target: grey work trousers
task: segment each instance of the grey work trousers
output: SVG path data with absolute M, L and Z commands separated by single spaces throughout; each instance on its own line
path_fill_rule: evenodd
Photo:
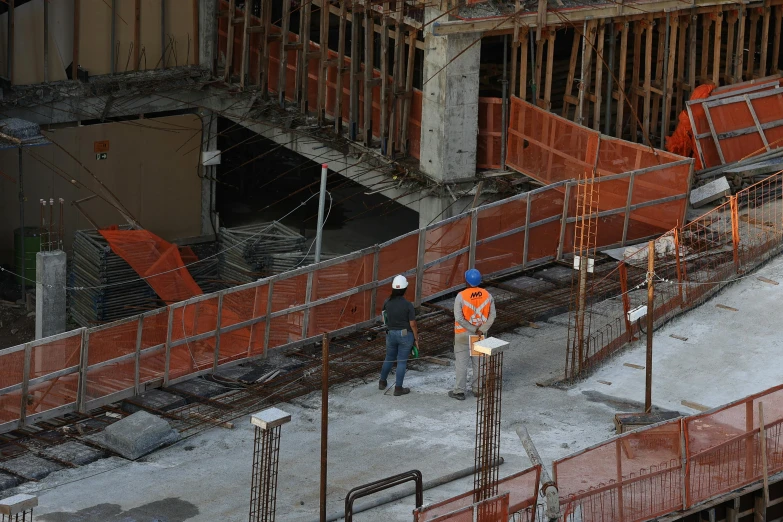
M 466 332 L 465 334 L 455 334 L 454 348 L 456 376 L 456 385 L 453 392 L 465 394 L 467 382 L 468 365 L 472 364 L 473 375 L 470 383 L 471 389 L 474 393 L 480 390 L 480 385 L 478 381 L 479 373 L 479 357 L 470 357 L 469 336 Z

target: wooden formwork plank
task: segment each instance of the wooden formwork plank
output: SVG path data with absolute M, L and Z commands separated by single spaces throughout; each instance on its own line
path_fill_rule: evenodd
M 679 18 L 675 16 L 671 20 L 669 39 L 669 53 L 667 57 L 668 62 L 667 69 L 667 76 L 665 80 L 666 84 L 666 95 L 664 99 L 662 136 L 668 135 L 672 126 L 671 111 L 674 92 L 675 63 L 677 44 Z M 677 119 L 676 116 L 673 120 L 676 126 Z
M 620 41 L 619 68 L 617 91 L 617 109 L 616 132 L 616 137 L 622 138 L 623 134 L 624 121 L 623 119 L 626 100 L 625 88 L 627 61 L 628 40 L 629 22 L 625 21 L 621 26 Z
M 372 102 L 373 98 L 372 85 L 374 62 L 374 20 L 372 14 L 372 10 L 370 6 L 365 5 L 364 14 L 365 46 L 365 53 L 363 77 L 364 82 L 364 94 L 363 98 L 364 106 L 363 142 L 366 146 L 370 146 L 372 142 Z
M 745 44 L 745 26 L 746 10 L 744 4 L 741 4 L 739 8 L 736 51 L 735 56 L 734 84 L 742 81 L 743 73 L 744 54 Z
M 390 157 L 393 156 L 395 148 L 399 142 L 400 126 L 397 122 L 401 112 L 401 99 L 398 94 L 403 90 L 403 86 L 400 84 L 402 75 L 400 70 L 402 62 L 402 51 L 404 48 L 404 43 L 401 45 L 396 42 L 401 42 L 402 30 L 402 25 L 398 19 L 395 28 L 395 43 L 392 69 L 391 100 L 391 108 L 389 116 L 389 140 L 387 148 L 387 153 Z
M 630 124 L 630 139 L 633 143 L 638 141 L 637 133 L 639 122 L 637 117 L 634 115 L 638 113 L 638 107 L 640 82 L 642 49 L 642 36 L 645 30 L 646 20 L 640 20 L 634 23 L 634 40 L 633 57 L 632 80 L 630 87 L 631 96 L 632 118 Z
M 587 99 L 591 84 L 592 68 L 591 66 L 597 31 L 598 20 L 589 20 L 584 23 L 583 45 L 582 48 L 583 52 L 581 68 L 581 85 L 579 91 L 578 104 L 574 122 L 584 126 L 586 109 L 585 105 L 589 103 Z
M 520 40 L 520 87 L 519 96 L 521 100 L 526 100 L 527 84 L 528 53 L 529 37 L 529 30 L 526 26 L 521 29 Z M 573 75 L 571 75 L 571 84 L 567 83 L 566 88 L 573 83 Z M 575 40 L 579 40 L 576 37 Z M 572 60 L 574 59 L 572 55 Z
M 515 16 L 514 19 L 514 27 L 512 35 L 511 50 L 510 92 L 511 97 L 518 95 L 517 78 L 518 65 L 517 62 L 520 43 L 519 41 L 520 35 L 520 28 L 517 16 Z M 520 12 L 520 0 L 515 0 L 515 15 Z
M 381 79 L 380 98 L 380 120 L 379 125 L 382 152 L 386 146 L 388 138 L 388 131 L 389 131 L 387 118 L 388 114 L 388 42 L 389 38 L 388 29 L 389 2 L 383 2 L 383 13 L 381 21 L 380 50 L 380 75 Z
M 755 78 L 755 58 L 757 39 L 758 21 L 760 17 L 757 10 L 753 9 L 750 14 L 749 18 L 750 22 L 749 26 L 748 51 L 748 57 L 746 67 L 746 78 L 749 80 Z
M 235 29 L 234 24 L 235 4 L 235 0 L 229 0 L 229 6 L 227 16 L 227 42 L 226 61 L 224 71 L 224 82 L 229 83 L 230 81 L 232 69 L 234 48 L 234 35 Z M 137 6 L 137 21 L 136 30 L 140 32 L 140 0 L 137 0 L 136 4 Z M 135 66 L 138 70 L 139 65 L 138 60 L 138 46 L 134 45 L 134 52 Z
M 604 65 L 603 61 L 605 32 L 606 24 L 601 21 L 597 36 L 596 51 L 595 82 L 595 98 L 593 120 L 593 128 L 600 133 L 600 127 L 602 112 L 603 69 Z
M 349 68 L 350 69 L 349 80 L 349 136 L 351 140 L 356 139 L 359 123 L 359 78 L 361 59 L 360 41 L 361 35 L 361 20 L 359 16 L 359 2 L 355 0 L 351 1 L 351 49 L 350 54 L 351 60 Z
M 653 28 L 652 17 L 649 17 L 646 29 L 645 61 L 644 82 L 644 97 L 643 126 L 642 130 L 644 138 L 645 143 L 650 134 L 651 106 L 651 96 L 652 64 Z
M 721 57 L 723 14 L 722 10 L 717 10 L 715 14 L 714 44 L 713 49 L 712 81 L 713 84 L 717 86 L 720 85 Z
M 685 75 L 686 53 L 688 23 L 689 17 L 678 17 L 679 32 L 677 56 L 677 91 L 675 101 L 676 106 L 675 111 L 678 116 L 683 109 L 685 92 L 687 83 Z
M 272 0 L 261 0 L 261 10 L 260 14 L 262 30 L 260 37 L 258 57 L 257 78 L 256 82 L 265 100 L 268 98 L 268 74 L 270 50 L 269 43 L 270 40 Z
M 539 107 L 543 108 L 542 95 L 542 91 L 541 87 L 542 83 L 543 53 L 545 39 L 537 39 L 536 44 L 535 73 L 534 80 L 535 90 L 534 88 L 532 103 Z
M 250 28 L 251 13 L 250 2 L 246 1 L 243 7 L 243 19 L 242 42 L 242 57 L 240 65 L 240 89 L 244 90 L 247 85 L 247 79 L 249 62 L 250 40 L 251 33 Z
M 556 35 L 556 30 L 553 28 L 548 31 L 547 40 L 547 60 L 546 75 L 544 91 L 544 110 L 551 111 L 551 100 L 552 82 L 554 58 L 554 50 Z
M 573 41 L 569 65 L 569 71 L 567 76 L 564 95 L 562 117 L 569 119 L 568 118 L 569 105 L 571 103 L 567 100 L 572 98 L 573 86 L 575 78 L 576 67 L 578 56 L 580 51 L 579 46 L 581 39 L 575 34 Z M 524 53 L 523 54 L 523 61 L 524 59 Z
M 691 94 L 693 93 L 696 87 L 696 54 L 698 25 L 698 17 L 693 9 L 690 18 L 690 31 L 688 36 L 689 40 L 688 67 L 688 82 Z
M 654 83 L 656 90 L 651 93 L 652 101 L 651 118 L 650 129 L 657 132 L 659 115 L 661 107 L 662 88 L 664 79 L 663 76 L 664 62 L 668 60 L 665 55 L 666 25 L 664 22 L 660 21 L 656 23 L 658 35 L 658 46 L 655 64 L 655 81 Z
M 302 47 L 297 52 L 297 56 L 295 80 L 295 98 L 298 100 L 301 113 L 306 114 L 309 110 L 309 72 L 310 50 L 312 19 L 312 1 L 304 1 L 300 7 L 300 19 L 299 40 Z M 287 44 L 287 39 L 283 39 L 283 45 Z M 281 75 L 283 70 L 281 67 Z
M 336 91 L 334 115 L 334 127 L 335 131 L 339 136 L 342 132 L 343 90 L 343 81 L 345 70 L 345 50 L 347 11 L 347 0 L 340 0 L 340 11 L 338 35 L 338 52 L 336 72 Z
M 738 13 L 735 11 L 730 11 L 727 16 L 727 28 L 728 26 L 726 45 L 726 55 L 725 62 L 724 83 L 731 83 L 733 78 L 733 65 L 735 54 L 734 55 L 735 37 L 735 31 L 738 18 Z
M 781 31 L 783 27 L 783 6 L 779 5 L 775 7 L 775 26 L 773 40 L 773 47 L 771 71 L 772 75 L 778 73 L 780 69 L 779 65 L 781 38 Z
M 403 101 L 402 126 L 401 139 L 402 150 L 404 154 L 408 154 L 408 132 L 411 104 L 413 92 L 413 79 L 415 59 L 415 47 L 417 30 L 411 29 L 408 35 L 408 51 L 407 66 L 405 86 L 406 95 Z
M 702 28 L 701 51 L 700 72 L 699 76 L 701 81 L 705 81 L 708 77 L 708 71 L 710 43 L 710 35 L 713 22 L 712 18 L 707 13 L 702 16 Z
M 322 6 L 320 10 L 320 47 L 319 68 L 317 106 L 317 116 L 319 124 L 324 125 L 326 121 L 327 83 L 329 68 L 329 44 L 330 22 L 330 11 L 328 5 Z
M 768 43 L 769 45 L 769 33 L 771 14 L 771 9 L 768 0 L 766 0 L 763 8 L 762 27 L 762 31 L 760 49 L 759 77 L 765 77 L 767 73 Z
M 290 24 L 291 0 L 283 0 L 283 9 L 281 23 L 281 31 L 280 54 L 279 63 L 278 86 L 278 102 L 281 107 L 285 107 L 285 97 L 287 70 L 288 61 L 287 58 L 287 47 Z

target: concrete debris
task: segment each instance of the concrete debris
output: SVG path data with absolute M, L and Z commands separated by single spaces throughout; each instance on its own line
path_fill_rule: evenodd
M 93 440 L 108 449 L 130 460 L 135 460 L 163 446 L 171 444 L 179 440 L 179 433 L 171 428 L 167 421 L 144 411 L 139 411 L 109 426 L 103 432 L 93 436 Z
M 714 201 L 725 197 L 731 195 L 731 189 L 726 177 L 722 177 L 694 189 L 690 192 L 690 202 L 692 206 L 699 207 Z
M 125 412 L 134 413 L 147 409 L 162 411 L 168 411 L 183 406 L 187 403 L 183 397 L 155 389 L 145 392 L 134 398 L 123 401 L 122 408 Z

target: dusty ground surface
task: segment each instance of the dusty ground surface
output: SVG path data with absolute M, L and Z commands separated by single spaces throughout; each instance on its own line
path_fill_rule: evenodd
M 215 428 L 132 463 L 115 457 L 101 460 L 85 467 L 57 472 L 40 482 L 25 484 L 17 490 L 39 494 L 40 501 L 35 520 L 64 522 L 101 521 L 202 521 L 215 520 L 238 521 L 247 519 L 253 434 L 248 418 L 239 419 L 234 430 Z M 333 388 L 330 398 L 329 481 L 328 513 L 341 512 L 348 489 L 405 470 L 420 469 L 426 481 L 473 465 L 475 399 L 458 402 L 445 396 L 453 381 L 453 368 L 430 364 L 405 376 L 412 393 L 401 398 L 382 394 L 373 378 Z M 781 383 L 783 367 L 776 363 L 783 337 L 783 322 L 774 319 L 783 293 L 783 286 L 760 282 L 759 276 L 783 283 L 783 258 L 776 258 L 763 268 L 732 285 L 705 304 L 673 321 L 655 333 L 653 402 L 656 406 L 688 414 L 696 412 L 682 405 L 683 399 L 713 407 Z M 515 435 L 515 426 L 524 422 L 546 463 L 611 437 L 615 412 L 637 411 L 644 396 L 644 372 L 624 364 L 644 365 L 644 345 L 639 343 L 621 352 L 585 381 L 569 389 L 536 386 L 561 374 L 565 356 L 567 317 L 559 316 L 539 324 L 539 329 L 524 327 L 501 336 L 512 343 L 504 362 L 504 388 L 500 454 L 507 460 L 500 468 L 501 477 L 520 471 L 531 464 Z M 315 394 L 278 406 L 292 414 L 292 422 L 282 428 L 278 504 L 278 520 L 308 521 L 317 519 L 320 407 L 320 396 Z M 412 497 L 355 516 L 356 520 L 411 520 Z M 442 500 L 471 489 L 471 476 L 425 492 L 425 503 Z M 736 312 L 715 307 L 716 303 L 734 307 Z

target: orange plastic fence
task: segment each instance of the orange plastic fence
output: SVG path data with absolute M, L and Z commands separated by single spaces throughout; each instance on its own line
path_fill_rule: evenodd
M 537 465 L 520 472 L 504 478 L 498 481 L 498 496 L 483 502 L 474 503 L 474 491 L 469 491 L 451 498 L 414 510 L 414 522 L 447 521 L 461 520 L 468 513 L 476 512 L 480 515 L 490 515 L 483 512 L 484 506 L 491 505 L 499 506 L 504 505 L 504 509 L 485 519 L 489 521 L 507 521 L 510 514 L 521 513 L 525 515 L 527 521 L 534 522 L 536 500 L 538 495 L 541 466 Z M 501 518 L 504 514 L 507 518 Z
M 184 266 L 178 247 L 166 241 L 146 230 L 124 230 L 115 227 L 98 231 L 106 239 L 112 250 L 124 260 L 142 277 L 146 278 L 147 283 L 152 287 L 161 299 L 167 303 L 178 302 L 203 293 L 190 274 Z
M 564 519 L 586 522 L 630 522 L 646 520 L 681 510 L 760 480 L 764 474 L 762 451 L 766 451 L 767 473 L 771 475 L 783 471 L 783 443 L 781 436 L 783 421 L 783 384 L 709 412 L 663 423 L 625 434 L 553 463 L 555 478 L 561 497 L 561 505 Z M 759 403 L 763 403 L 766 448 L 760 444 Z
M 710 97 L 688 102 L 687 106 L 697 151 L 705 168 L 736 162 L 744 158 L 783 146 L 783 120 L 779 116 L 783 111 L 783 81 L 778 75 L 760 80 L 715 89 Z
M 502 114 L 503 102 L 502 98 L 486 97 L 479 97 L 478 122 L 479 132 L 477 146 L 477 159 L 476 163 L 478 168 L 491 169 L 501 169 Z
M 681 423 L 679 419 L 641 431 L 628 433 L 572 456 L 553 462 L 554 479 L 559 489 L 565 519 L 572 515 L 584 522 L 632 522 L 645 520 L 682 508 L 682 472 Z
M 739 192 L 725 203 L 680 228 L 673 229 L 655 240 L 655 268 L 656 280 L 653 315 L 655 323 L 659 325 L 685 310 L 700 304 L 732 280 L 756 267 L 783 248 L 783 173 L 777 173 Z M 639 334 L 638 326 L 626 320 L 626 314 L 635 307 L 648 304 L 646 288 L 636 288 L 646 280 L 648 247 L 641 244 L 635 252 L 628 253 L 615 269 L 593 284 L 595 300 L 603 298 L 601 292 L 606 292 L 607 297 L 623 296 L 606 302 L 607 307 L 602 309 L 601 324 L 595 316 L 585 353 L 584 370 L 592 367 L 624 345 Z

